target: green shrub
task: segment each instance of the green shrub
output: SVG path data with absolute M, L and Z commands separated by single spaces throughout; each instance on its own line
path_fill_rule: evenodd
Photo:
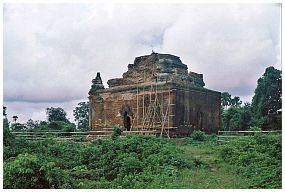
M 204 132 L 197 130 L 199 131 L 196 130 L 192 132 L 194 133 L 191 134 L 191 138 L 192 136 L 193 140 L 200 141 L 205 141 L 206 140 L 206 136 Z
M 36 188 L 59 188 L 64 183 L 68 183 L 64 179 L 64 173 L 58 168 L 54 162 L 46 162 L 42 161 L 35 155 L 26 153 L 20 154 L 12 161 L 4 162 L 4 188 L 23 188 L 27 189 Z
M 282 147 L 281 134 L 255 134 L 255 136 L 238 138 L 223 146 L 220 152 L 221 157 L 225 160 L 237 166 L 238 168 L 237 170 L 239 174 L 243 175 L 252 181 L 251 188 L 281 188 L 282 178 Z
M 250 126 L 249 131 L 262 131 L 262 129 L 258 127 L 254 126 L 252 127 L 251 128 Z
M 122 129 L 121 129 L 120 125 L 115 125 L 112 133 L 111 138 L 114 140 L 118 138 L 121 134 L 122 133 Z
M 51 139 L 40 141 L 24 141 L 18 145 L 8 146 L 4 148 L 4 188 L 160 188 L 164 188 L 170 183 L 175 181 L 180 169 L 188 166 L 186 162 L 179 157 L 179 152 L 174 144 L 167 140 L 150 136 L 132 135 L 113 140 L 110 138 L 102 140 L 95 140 L 89 143 L 63 142 L 59 142 Z M 24 170 L 28 170 L 27 172 L 23 171 L 19 172 L 20 168 Z M 16 143 L 21 140 L 16 139 Z

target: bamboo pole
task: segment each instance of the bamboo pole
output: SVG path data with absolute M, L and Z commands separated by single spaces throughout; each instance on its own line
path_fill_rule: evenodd
M 138 87 L 138 83 L 137 85 L 137 127 L 138 125 L 138 120 L 139 122 L 138 118 L 139 114 L 138 116 L 139 104 L 138 92 L 139 93 Z

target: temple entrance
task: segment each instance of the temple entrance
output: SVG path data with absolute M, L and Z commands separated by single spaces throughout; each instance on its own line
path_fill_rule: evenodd
M 131 127 L 131 119 L 128 115 L 126 111 L 124 114 L 124 123 L 123 121 L 124 125 L 124 128 L 128 131 L 130 131 Z

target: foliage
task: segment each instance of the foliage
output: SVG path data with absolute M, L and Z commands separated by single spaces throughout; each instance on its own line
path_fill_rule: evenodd
M 204 132 L 198 130 L 194 130 L 192 134 L 191 133 L 191 138 L 192 136 L 193 140 L 200 141 L 204 141 L 206 138 L 206 136 Z
M 223 109 L 228 109 L 228 107 L 240 107 L 242 103 L 242 101 L 240 101 L 240 98 L 236 96 L 232 98 L 231 94 L 228 93 L 228 92 L 225 92 L 221 93 L 221 105 Z
M 5 188 L 88 188 L 161 188 L 172 182 L 177 177 L 179 170 L 188 165 L 178 156 L 178 151 L 175 145 L 163 139 L 149 136 L 130 135 L 123 138 L 119 138 L 116 140 L 107 139 L 103 140 L 95 140 L 89 143 L 61 142 L 56 142 L 52 140 L 34 141 L 16 141 L 17 145 L 5 147 L 4 150 L 4 184 Z M 42 168 L 47 166 L 52 165 L 50 168 Z M 38 179 L 34 178 L 36 174 Z
M 207 139 L 202 142 L 198 141 L 194 141 L 191 137 L 187 138 L 180 139 L 176 139 L 177 147 L 184 152 L 179 154 L 179 156 L 183 157 L 190 166 L 187 167 L 181 170 L 175 182 L 169 185 L 171 188 L 175 188 L 182 189 L 180 188 L 191 189 L 239 189 L 244 189 L 249 187 L 249 182 L 244 176 L 236 174 L 236 167 L 223 160 L 219 155 L 219 145 L 217 145 L 216 139 L 215 135 L 206 135 Z
M 3 142 L 4 146 L 8 146 L 12 145 L 12 144 L 14 141 L 14 135 L 10 132 L 9 127 L 9 123 L 6 117 L 5 119 L 4 117 L 3 122 Z
M 242 102 L 239 97 L 235 96 L 232 99 L 231 96 L 228 92 L 225 92 L 221 94 L 221 112 L 222 128 L 225 130 L 245 130 L 249 128 L 251 124 L 252 117 L 251 106 L 249 103 L 245 102 L 243 106 L 242 107 Z
M 238 168 L 236 172 L 250 179 L 251 183 L 250 188 L 281 188 L 282 162 L 282 153 L 281 134 L 269 134 L 267 135 L 258 133 L 251 137 L 243 137 L 235 140 L 223 146 L 220 153 L 222 158 L 228 162 L 237 166 Z
M 96 140 L 88 143 L 64 142 L 58 142 L 54 140 L 30 141 L 16 138 L 13 146 L 4 146 L 4 188 L 123 188 L 250 188 L 281 188 L 281 135 L 262 135 L 258 134 L 251 138 L 242 138 L 226 145 L 217 146 L 213 136 L 206 135 L 207 139 L 202 142 L 193 140 L 193 138 L 174 139 L 168 140 L 151 136 L 131 135 L 115 140 L 110 139 Z M 38 179 L 34 179 L 36 174 Z
M 7 118 L 7 111 L 6 113 L 7 107 L 3 106 L 3 145 L 6 146 L 11 146 L 13 143 L 15 138 L 13 134 L 11 133 L 9 125 L 9 122 Z
M 262 131 L 261 128 L 254 126 L 252 127 L 250 127 L 249 131 Z
M 250 105 L 248 104 L 246 104 L 242 107 L 231 107 L 227 110 L 223 110 L 222 113 L 222 126 L 224 130 L 245 130 L 249 128 L 251 124 L 252 115 Z
M 73 110 L 73 114 L 76 122 L 77 122 L 77 127 L 79 130 L 86 131 L 88 130 L 89 116 L 89 102 L 80 102 L 77 107 Z
M 121 129 L 120 125 L 115 125 L 111 136 L 112 139 L 115 140 L 120 136 L 122 132 L 122 127 Z
M 242 103 L 242 101 L 240 101 L 240 98 L 236 96 L 232 99 L 231 100 L 231 106 L 236 107 L 240 107 Z
M 66 132 L 72 132 L 76 130 L 76 127 L 74 123 L 65 122 L 59 121 L 53 121 L 49 123 L 48 126 L 49 130 L 63 131 Z
M 18 118 L 18 116 L 14 116 L 12 117 L 15 123 L 16 123 L 16 122 Z
M 74 123 L 61 121 L 53 121 L 49 122 L 43 121 L 34 121 L 31 119 L 30 118 L 24 126 L 25 127 L 17 130 L 20 131 L 27 131 L 31 132 L 42 131 L 59 131 L 68 132 L 72 132 L 76 131 L 76 126 Z
M 222 93 L 221 94 L 221 105 L 227 109 L 228 105 L 229 107 L 231 103 L 231 96 L 228 92 L 224 92 Z
M 58 188 L 64 183 L 68 182 L 64 180 L 66 177 L 62 170 L 59 169 L 54 162 L 48 162 L 42 161 L 35 155 L 26 153 L 20 154 L 13 160 L 7 161 L 4 162 L 4 188 Z
M 14 131 L 24 131 L 28 128 L 23 124 L 19 123 L 12 123 L 11 126 L 11 130 Z
M 26 127 L 28 131 L 32 130 L 36 128 L 36 123 L 31 119 L 29 119 L 26 123 Z
M 3 117 L 6 118 L 7 118 L 7 111 L 6 113 L 7 107 L 5 106 L 3 106 Z
M 222 93 L 221 96 L 222 123 L 223 130 L 244 130 L 249 129 L 250 126 L 256 126 L 266 130 L 268 129 L 279 130 L 281 129 L 282 120 L 282 116 L 277 112 L 282 106 L 282 91 L 281 87 L 282 87 L 281 71 L 276 69 L 273 67 L 268 67 L 262 77 L 257 80 L 257 86 L 255 90 L 255 94 L 252 100 L 252 104 L 246 103 L 242 107 L 239 97 L 231 98 L 231 95 L 227 92 Z
M 58 107 L 58 108 L 51 107 L 46 109 L 46 113 L 48 117 L 48 121 L 50 122 L 54 121 L 58 121 L 69 122 L 67 118 L 66 117 L 66 113 L 62 108 Z
M 255 121 L 258 123 L 257 126 L 262 126 L 264 130 L 268 128 L 271 129 L 281 129 L 281 120 L 276 119 L 277 110 L 281 109 L 282 105 L 282 82 L 281 71 L 276 69 L 273 67 L 267 67 L 262 77 L 257 80 L 257 86 L 255 90 L 255 94 L 252 100 L 252 108 L 255 118 L 260 121 Z
M 27 130 L 28 131 L 48 131 L 49 129 L 49 123 L 45 121 L 34 121 L 30 119 L 29 119 L 26 124 Z

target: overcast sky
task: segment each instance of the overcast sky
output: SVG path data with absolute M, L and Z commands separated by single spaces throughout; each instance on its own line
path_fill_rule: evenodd
M 251 101 L 257 80 L 264 72 L 266 67 L 271 66 L 281 69 L 280 52 L 281 47 L 280 36 L 280 6 L 275 4 L 147 4 L 15 4 L 4 4 L 4 81 L 3 86 L 4 104 L 7 108 L 8 117 L 10 121 L 13 115 L 17 115 L 22 124 L 31 118 L 35 120 L 46 120 L 45 109 L 49 107 L 62 107 L 68 114 L 68 119 L 73 120 L 72 111 L 80 101 L 87 101 L 88 94 L 91 84 L 91 80 L 96 76 L 96 72 L 100 72 L 105 86 L 108 79 L 120 77 L 127 69 L 127 65 L 133 62 L 135 57 L 151 53 L 152 49 L 160 53 L 167 53 L 179 56 L 183 63 L 187 64 L 190 71 L 204 74 L 204 80 L 207 88 L 223 92 L 227 91 L 234 96 L 239 96 L 242 101 Z

